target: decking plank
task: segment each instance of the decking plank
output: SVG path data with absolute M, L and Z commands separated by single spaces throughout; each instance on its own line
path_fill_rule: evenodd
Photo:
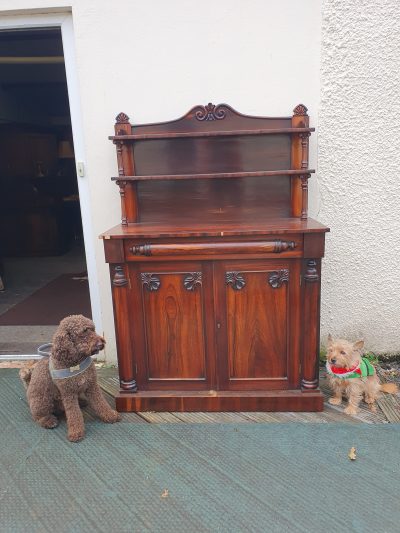
M 173 414 L 169 412 L 141 412 L 137 414 L 144 420 L 149 423 L 183 423 L 183 421 L 178 418 Z
M 320 387 L 325 399 L 324 411 L 319 413 L 244 412 L 238 413 L 206 413 L 202 412 L 166 413 L 123 413 L 123 421 L 158 423 L 241 423 L 245 422 L 262 423 L 285 423 L 292 422 L 315 423 L 331 422 L 358 423 L 367 423 L 371 424 L 393 422 L 400 422 L 400 400 L 395 396 L 384 396 L 377 402 L 379 407 L 376 412 L 372 412 L 365 403 L 361 403 L 359 414 L 352 416 L 344 414 L 345 401 L 342 406 L 333 406 L 328 403 L 328 399 L 333 396 L 322 369 L 320 381 Z M 98 380 L 101 387 L 108 395 L 108 401 L 113 405 L 113 397 L 119 390 L 118 372 L 116 368 L 98 368 Z
M 380 397 L 377 401 L 379 406 L 390 423 L 400 423 L 400 403 L 399 399 L 397 395 L 393 395 L 385 394 Z

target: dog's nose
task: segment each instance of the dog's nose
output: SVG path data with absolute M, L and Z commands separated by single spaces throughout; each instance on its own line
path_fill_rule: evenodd
M 331 359 L 331 363 L 334 364 L 336 364 L 336 359 L 332 358 L 334 359 Z
M 100 351 L 105 347 L 105 340 L 101 338 L 101 339 L 98 340 L 96 344 L 96 348 Z

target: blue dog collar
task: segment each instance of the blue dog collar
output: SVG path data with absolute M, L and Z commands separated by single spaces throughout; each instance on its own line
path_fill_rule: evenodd
M 93 360 L 89 355 L 87 358 L 83 360 L 80 364 L 73 366 L 69 368 L 61 369 L 55 369 L 53 368 L 51 360 L 49 362 L 49 369 L 52 379 L 65 379 L 73 377 L 80 374 L 86 370 L 91 364 Z

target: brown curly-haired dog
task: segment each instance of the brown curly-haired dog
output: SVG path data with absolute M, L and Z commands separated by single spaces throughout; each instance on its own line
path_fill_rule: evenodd
M 58 425 L 57 412 L 65 411 L 68 430 L 68 440 L 75 442 L 81 440 L 84 436 L 84 422 L 79 403 L 79 396 L 84 394 L 89 404 L 101 420 L 108 423 L 114 423 L 121 419 L 119 413 L 111 408 L 106 401 L 97 382 L 95 367 L 90 357 L 103 349 L 106 341 L 95 332 L 94 323 L 89 319 L 81 315 L 72 315 L 62 320 L 54 336 L 50 358 L 42 359 L 32 368 L 21 369 L 20 376 L 26 387 L 28 401 L 33 418 L 44 428 L 53 428 Z
M 381 384 L 376 373 L 374 368 L 368 360 L 362 357 L 362 350 L 365 342 L 361 340 L 354 344 L 342 339 L 333 340 L 330 334 L 328 340 L 327 362 L 328 380 L 334 394 L 329 400 L 330 405 L 341 405 L 343 395 L 347 396 L 348 400 L 348 404 L 344 411 L 346 413 L 352 415 L 356 414 L 360 403 L 363 397 L 371 410 L 375 410 L 375 403 L 380 391 L 392 394 L 398 393 L 398 389 L 396 385 L 392 383 Z

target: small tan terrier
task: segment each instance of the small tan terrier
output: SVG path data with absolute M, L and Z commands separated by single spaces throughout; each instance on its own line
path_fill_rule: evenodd
M 326 365 L 330 385 L 334 393 L 333 397 L 329 399 L 329 403 L 333 405 L 341 405 L 343 393 L 348 399 L 348 406 L 343 410 L 347 414 L 353 415 L 358 412 L 358 408 L 363 396 L 365 401 L 373 412 L 376 410 L 375 403 L 380 391 L 392 394 L 398 393 L 398 388 L 396 384 L 392 383 L 381 384 L 373 366 L 368 359 L 362 357 L 362 351 L 364 344 L 363 339 L 354 344 L 342 339 L 333 340 L 330 334 L 328 340 L 327 362 Z

